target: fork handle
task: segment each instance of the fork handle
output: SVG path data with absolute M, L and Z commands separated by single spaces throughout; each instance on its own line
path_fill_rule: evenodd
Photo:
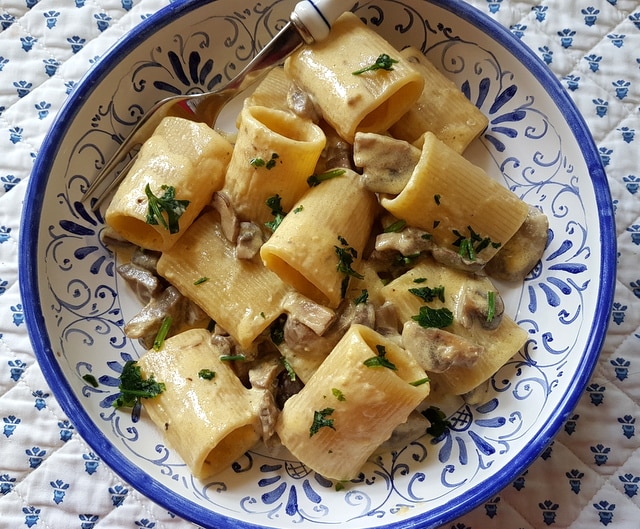
M 350 3 L 346 0 L 302 0 L 296 5 L 291 15 L 290 20 L 296 27 L 306 44 L 312 44 L 326 38 L 329 34 L 332 25 L 339 16 L 345 11 Z

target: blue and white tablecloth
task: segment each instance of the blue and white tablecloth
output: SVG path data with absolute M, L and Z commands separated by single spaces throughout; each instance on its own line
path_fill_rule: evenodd
M 498 20 L 534 50 L 568 89 L 592 131 L 607 172 L 616 213 L 619 260 L 618 278 L 608 337 L 595 372 L 579 404 L 553 443 L 527 471 L 488 502 L 447 526 L 454 529 L 531 528 L 554 527 L 632 529 L 640 528 L 640 422 L 640 314 L 640 0 L 468 0 L 471 4 Z M 82 74 L 123 34 L 170 0 L 0 0 L 0 528 L 189 528 L 193 527 L 135 491 L 91 451 L 59 406 L 39 368 L 26 332 L 19 287 L 18 254 L 21 205 L 35 157 L 57 111 Z

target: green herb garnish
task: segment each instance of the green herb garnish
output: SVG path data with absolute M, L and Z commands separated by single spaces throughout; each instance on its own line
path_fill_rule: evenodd
M 271 209 L 271 213 L 274 217 L 274 220 L 265 223 L 265 226 L 271 230 L 272 232 L 276 230 L 283 221 L 286 214 L 281 205 L 281 199 L 280 195 L 276 194 L 268 198 L 264 203 Z
M 376 345 L 377 355 L 368 359 L 363 362 L 365 366 L 374 368 L 381 367 L 387 368 L 396 371 L 397 367 L 391 361 L 386 358 L 386 348 L 382 345 Z
M 167 336 L 172 323 L 172 319 L 170 316 L 166 316 L 163 320 L 161 325 L 157 333 L 153 343 L 153 349 L 157 351 L 161 349 Z
M 404 220 L 399 219 L 387 226 L 383 231 L 385 233 L 397 233 L 403 230 L 406 226 L 406 221 Z
M 152 193 L 149 183 L 145 188 L 145 193 L 148 199 L 148 206 L 146 222 L 151 225 L 160 225 L 172 234 L 179 232 L 179 219 L 185 212 L 190 202 L 189 200 L 177 200 L 175 197 L 175 187 L 162 184 L 161 188 L 164 192 L 163 197 L 158 197 Z M 167 215 L 165 220 L 164 213 Z
M 442 410 L 435 406 L 431 406 L 421 412 L 426 419 L 430 421 L 431 425 L 426 431 L 431 435 L 437 438 L 444 434 L 451 426 L 451 424 Z
M 487 292 L 488 311 L 487 309 L 487 322 L 491 322 L 494 318 L 496 313 L 496 292 L 491 290 Z
M 337 270 L 345 275 L 341 285 L 341 295 L 343 299 L 346 294 L 350 277 L 355 277 L 362 280 L 364 276 L 353 269 L 352 265 L 355 258 L 356 260 L 358 255 L 356 250 L 350 246 L 344 237 L 338 235 L 338 240 L 342 246 L 334 246 L 338 259 Z
M 335 169 L 319 174 L 313 174 L 307 178 L 307 183 L 309 187 L 314 187 L 327 180 L 341 176 L 347 172 L 343 169 Z
M 193 282 L 193 285 L 196 286 L 204 283 L 208 281 L 209 279 L 208 277 L 204 276 L 203 276 Z
M 445 307 L 439 309 L 435 309 L 428 306 L 420 306 L 419 314 L 412 316 L 413 320 L 417 321 L 419 325 L 425 328 L 445 328 L 453 323 L 453 313 Z
M 289 362 L 285 357 L 282 357 L 282 362 L 287 373 L 291 381 L 296 381 L 297 377 L 295 372 L 293 368 Z
M 332 388 L 332 393 L 335 398 L 339 401 L 341 402 L 346 401 L 346 398 L 341 390 L 337 388 Z
M 432 288 L 427 286 L 415 288 L 409 288 L 408 291 L 421 299 L 426 302 L 431 302 L 437 299 L 443 302 L 445 301 L 444 294 L 445 287 L 441 285 L 437 287 Z
M 429 382 L 430 382 L 430 379 L 428 377 L 424 377 L 426 378 L 419 379 L 410 383 L 411 386 L 417 387 Z
M 458 238 L 451 244 L 459 248 L 458 252 L 460 256 L 471 261 L 475 261 L 478 253 L 490 246 L 494 248 L 499 248 L 502 243 L 493 242 L 490 237 L 483 237 L 477 233 L 468 225 L 469 236 L 468 237 L 464 235 L 457 230 L 453 230 L 454 235 Z
M 142 398 L 151 398 L 155 397 L 164 391 L 166 387 L 164 383 L 156 381 L 152 375 L 147 379 L 143 379 L 140 368 L 135 361 L 131 360 L 126 362 L 121 373 L 119 386 L 120 394 L 113 404 L 115 408 L 128 407 L 134 407 L 139 404 Z
M 335 432 L 334 421 L 335 420 L 326 418 L 334 412 L 334 408 L 326 408 L 319 411 L 314 411 L 313 423 L 312 424 L 309 431 L 310 433 L 309 437 L 311 437 L 317 433 L 321 428 L 326 427 L 333 429 Z
M 273 169 L 276 165 L 276 161 L 280 156 L 276 153 L 272 153 L 270 159 L 266 161 L 262 158 L 259 157 L 253 158 L 249 162 L 251 166 L 258 168 L 259 167 L 263 167 L 269 170 Z
M 95 376 L 91 374 L 86 374 L 82 376 L 82 379 L 94 388 L 98 388 L 99 384 Z
M 199 378 L 201 378 L 205 380 L 211 380 L 215 377 L 216 373 L 214 371 L 204 368 L 206 369 L 201 369 L 198 373 Z
M 369 294 L 367 289 L 363 289 L 360 295 L 353 300 L 354 305 L 362 304 L 367 302 Z
M 383 70 L 390 71 L 394 69 L 392 65 L 398 63 L 398 60 L 392 59 L 388 54 L 380 54 L 374 63 L 359 70 L 352 72 L 353 75 L 359 75 L 366 72 L 371 71 Z
M 220 361 L 245 361 L 247 357 L 243 354 L 237 354 L 235 355 L 222 355 L 219 357 Z

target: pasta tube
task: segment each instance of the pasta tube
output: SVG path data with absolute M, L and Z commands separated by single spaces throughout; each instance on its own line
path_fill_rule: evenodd
M 412 143 L 420 138 L 426 131 L 431 131 L 442 141 L 458 153 L 462 153 L 470 143 L 484 131 L 488 123 L 487 117 L 473 104 L 469 101 L 458 87 L 441 73 L 426 57 L 416 49 L 410 47 L 402 50 L 401 54 L 425 79 L 424 89 L 418 100 L 405 115 L 390 127 L 389 131 L 394 137 Z
M 327 180 L 312 188 L 302 197 L 260 250 L 261 257 L 266 266 L 275 273 L 286 283 L 316 302 L 336 308 L 344 296 L 350 272 L 355 271 L 371 229 L 377 205 L 376 197 L 360 185 L 358 175 L 349 169 L 344 174 Z M 350 266 L 344 259 L 353 259 Z
M 184 460 L 196 478 L 204 479 L 225 469 L 259 440 L 260 424 L 258 413 L 261 397 L 258 391 L 245 388 L 228 363 L 220 360 L 221 351 L 211 340 L 210 332 L 202 329 L 195 329 L 177 335 L 166 340 L 160 350 L 151 349 L 140 358 L 138 364 L 144 377 L 152 377 L 165 384 L 165 390 L 156 397 L 143 400 L 144 408 L 169 443 Z
M 321 129 L 310 121 L 298 117 L 291 113 L 266 107 L 248 106 L 241 111 L 240 126 L 232 157 L 228 168 L 224 187 L 237 213 L 241 218 L 258 222 L 266 222 L 273 219 L 271 210 L 265 203 L 271 196 L 280 195 L 280 206 L 287 212 L 307 189 L 306 179 L 314 170 L 326 141 L 325 136 Z
M 407 352 L 370 328 L 354 323 L 301 391 L 286 402 L 275 428 L 283 444 L 303 463 L 327 478 L 345 480 L 354 478 L 367 459 L 381 443 L 389 438 L 396 427 L 405 422 L 412 410 L 429 395 L 429 387 L 425 372 Z
M 158 273 L 178 288 L 181 293 L 195 302 L 245 349 L 249 348 L 254 340 L 281 314 L 284 297 L 291 290 L 279 278 L 258 260 L 237 259 L 235 255 L 235 246 L 224 237 L 217 213 L 212 211 L 203 214 L 171 249 L 163 253 L 158 262 Z
M 477 258 L 486 263 L 518 230 L 528 215 L 528 205 L 513 193 L 488 176 L 484 170 L 470 162 L 440 141 L 433 133 L 427 132 L 424 136 L 421 156 L 408 182 L 400 194 L 394 197 L 383 197 L 380 204 L 398 218 L 431 233 L 433 242 L 440 247 L 452 249 L 473 260 Z M 466 245 L 466 250 L 460 247 L 461 243 Z
M 207 125 L 176 117 L 165 117 L 158 126 L 151 137 L 144 143 L 133 166 L 117 190 L 105 214 L 105 222 L 127 240 L 145 249 L 163 251 L 169 249 L 181 236 L 210 200 L 214 192 L 222 187 L 225 173 L 233 147 L 227 140 Z M 153 196 L 162 197 L 170 186 L 174 190 L 176 199 L 189 202 L 178 219 L 178 226 L 174 233 L 161 223 L 151 224 L 147 219 L 150 198 L 146 192 L 147 184 Z
M 512 357 L 526 343 L 527 333 L 506 315 L 502 315 L 500 323 L 495 329 L 487 328 L 477 319 L 473 319 L 467 296 L 475 294 L 486 295 L 487 291 L 497 291 L 488 278 L 474 275 L 444 266 L 426 258 L 409 271 L 382 288 L 382 296 L 394 305 L 401 324 L 412 321 L 420 312 L 421 307 L 427 305 L 436 310 L 446 308 L 453 314 L 453 320 L 446 330 L 480 346 L 483 350 L 472 365 L 455 365 L 441 373 L 428 372 L 434 388 L 440 393 L 461 395 L 468 392 L 490 377 Z M 409 290 L 424 287 L 434 289 L 443 288 L 444 302 L 437 299 L 427 303 Z
M 310 93 L 320 108 L 325 120 L 332 125 L 344 140 L 353 143 L 356 131 L 371 132 L 382 132 L 399 119 L 415 102 L 422 92 L 424 81 L 421 75 L 384 38 L 368 27 L 353 13 L 344 13 L 333 26 L 330 39 L 302 48 L 290 57 L 285 64 L 285 69 L 297 84 Z M 382 68 L 360 74 L 353 74 L 376 63 L 377 59 L 384 54 L 396 62 L 387 69 Z

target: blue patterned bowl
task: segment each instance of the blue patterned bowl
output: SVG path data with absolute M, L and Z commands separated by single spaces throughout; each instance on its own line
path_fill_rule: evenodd
M 544 65 L 510 33 L 459 0 L 364 0 L 354 5 L 356 13 L 396 45 L 418 47 L 489 116 L 489 128 L 467 153 L 471 159 L 530 203 L 540 207 L 550 219 L 550 241 L 544 257 L 522 285 L 502 289 L 509 312 L 530 334 L 527 345 L 493 377 L 491 396 L 479 407 L 460 403 L 446 409 L 452 426 L 441 437 L 422 436 L 401 450 L 376 456 L 363 468 L 361 476 L 341 489 L 295 460 L 279 458 L 256 449 L 207 484 L 194 479 L 176 453 L 164 444 L 160 433 L 144 419 L 138 422 L 112 407 L 123 363 L 142 354 L 139 345 L 124 337 L 122 325 L 139 307 L 116 274 L 113 255 L 99 242 L 104 219 L 79 201 L 91 180 L 133 124 L 153 102 L 169 94 L 202 91 L 228 79 L 281 27 L 294 2 L 273 0 L 253 6 L 252 2 L 187 0 L 175 2 L 141 24 L 105 55 L 79 84 L 60 113 L 39 154 L 25 204 L 21 254 L 23 296 L 32 340 L 43 370 L 62 407 L 94 451 L 129 483 L 173 512 L 207 527 L 319 527 L 346 523 L 351 529 L 379 527 L 434 527 L 451 520 L 498 493 L 524 471 L 553 438 L 576 403 L 592 372 L 605 334 L 614 285 L 615 240 L 610 197 L 600 159 L 587 129 L 564 90 Z M 100 382 L 97 388 L 84 381 L 89 373 Z

